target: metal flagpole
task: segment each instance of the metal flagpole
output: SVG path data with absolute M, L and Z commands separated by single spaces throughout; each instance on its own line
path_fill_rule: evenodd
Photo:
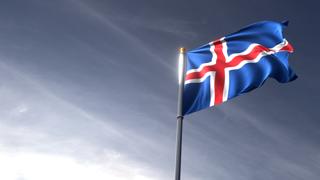
M 179 53 L 179 60 L 178 64 L 179 64 L 178 70 L 179 78 L 178 99 L 177 118 L 176 147 L 176 159 L 175 176 L 175 180 L 180 180 L 181 172 L 181 161 L 182 141 L 182 136 L 183 122 L 183 118 L 184 118 L 182 113 L 183 103 L 184 80 L 185 78 L 185 60 L 186 52 L 185 48 L 180 48 Z

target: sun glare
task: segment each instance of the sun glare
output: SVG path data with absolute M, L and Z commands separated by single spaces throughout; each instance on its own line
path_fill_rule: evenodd
M 105 166 L 100 164 L 88 163 L 76 160 L 70 157 L 46 154 L 30 153 L 6 153 L 0 152 L 0 167 L 1 171 L 0 175 L 0 179 L 7 180 L 58 180 L 105 180 L 126 180 L 130 179 L 135 180 L 151 180 L 151 178 L 146 177 L 140 173 L 137 169 L 132 168 L 125 165 L 118 166 L 117 164 L 113 164 Z
M 184 61 L 183 63 L 184 59 L 184 55 L 181 53 L 179 54 L 178 65 L 178 83 L 181 84 L 182 82 L 183 74 L 182 76 L 184 65 Z

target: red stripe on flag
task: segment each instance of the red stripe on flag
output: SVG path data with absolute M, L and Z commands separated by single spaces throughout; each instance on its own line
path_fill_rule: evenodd
M 215 92 L 215 100 L 214 104 L 216 105 L 222 103 L 223 101 L 223 94 L 225 79 L 225 73 L 224 71 L 226 63 L 226 58 L 223 53 L 223 48 L 222 41 L 219 40 L 219 41 L 214 42 L 215 48 L 214 50 L 217 55 L 217 60 L 215 66 L 216 71 L 215 76 L 215 86 L 214 84 Z

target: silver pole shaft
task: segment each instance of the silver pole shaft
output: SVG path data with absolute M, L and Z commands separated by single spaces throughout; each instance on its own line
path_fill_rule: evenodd
M 178 118 L 177 116 L 177 126 L 176 143 L 177 143 L 176 150 L 176 161 L 175 176 L 175 180 L 180 180 L 181 174 L 181 159 L 182 143 L 182 137 L 183 121 L 183 116 L 179 116 Z
M 182 138 L 183 122 L 183 118 L 184 118 L 182 113 L 183 107 L 183 93 L 184 89 L 185 69 L 185 48 L 180 48 L 179 61 L 179 79 L 178 98 L 177 118 L 177 125 L 176 144 L 176 159 L 175 176 L 175 180 L 180 180 L 181 174 L 181 160 L 182 142 Z

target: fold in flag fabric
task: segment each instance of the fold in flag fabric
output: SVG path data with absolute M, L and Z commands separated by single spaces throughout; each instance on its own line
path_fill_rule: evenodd
M 236 32 L 204 45 L 191 51 L 187 52 L 187 65 L 183 98 L 183 115 L 189 114 L 206 108 L 220 104 L 239 95 L 250 91 L 263 85 L 263 84 L 270 76 L 281 83 L 289 82 L 297 78 L 295 74 L 288 65 L 288 55 L 293 52 L 293 48 L 287 40 L 283 37 L 282 32 L 283 28 L 289 23 L 281 23 L 270 21 L 262 21 L 248 26 Z

